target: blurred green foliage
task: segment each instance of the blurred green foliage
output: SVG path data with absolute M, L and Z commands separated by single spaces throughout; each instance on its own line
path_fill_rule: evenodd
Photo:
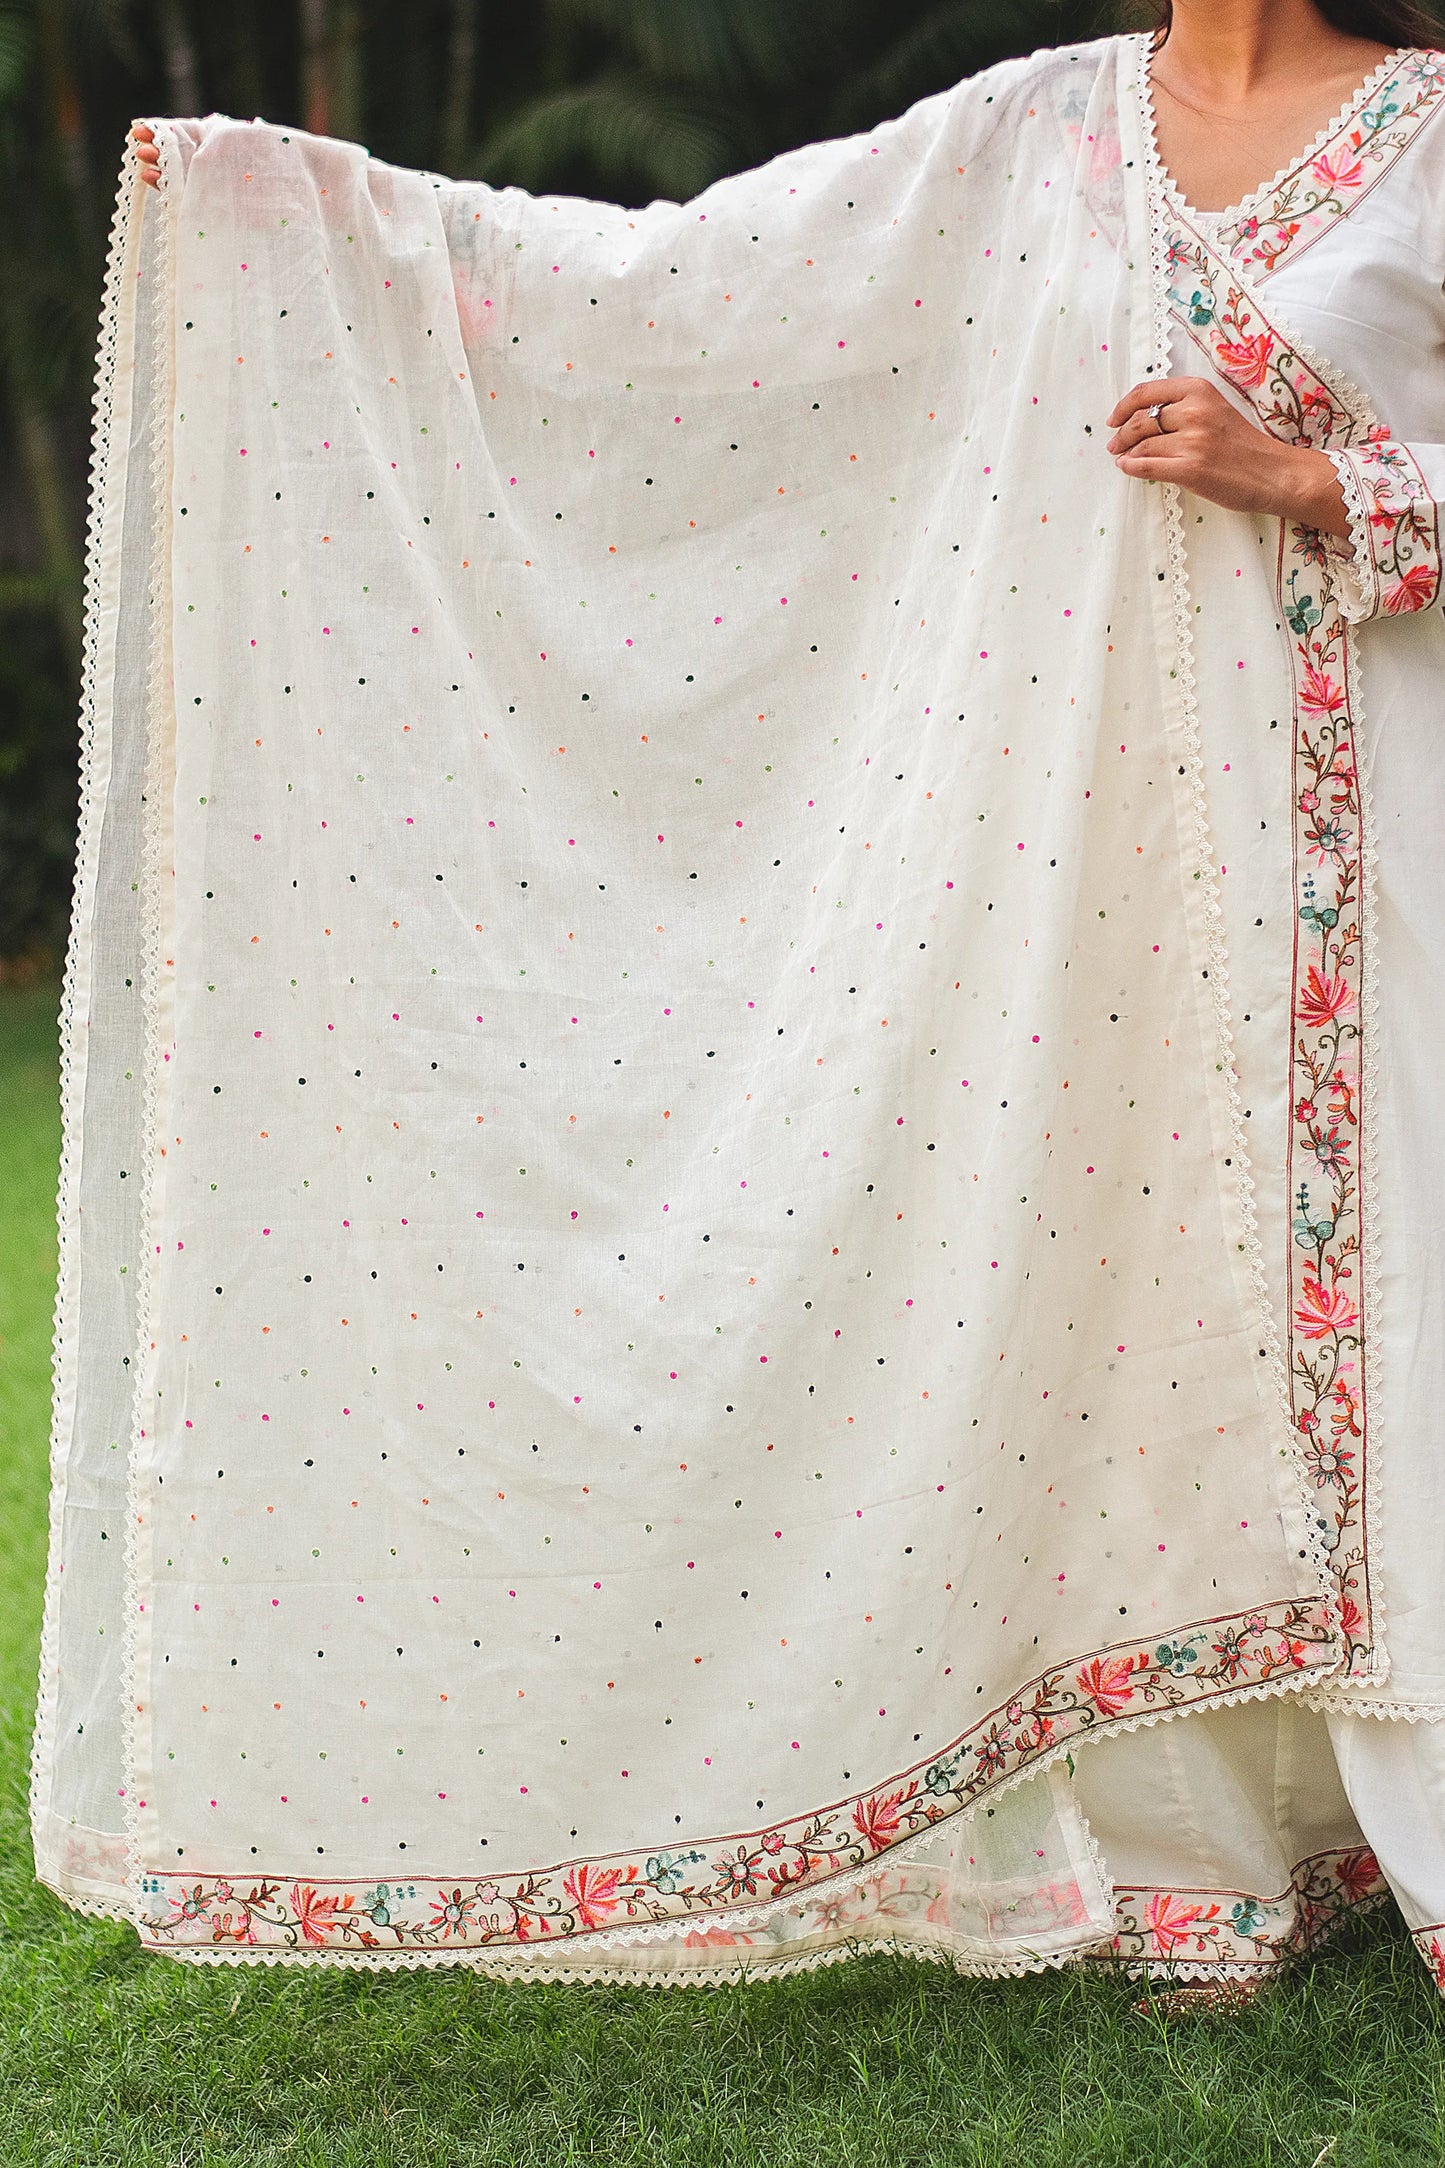
M 53 968 L 63 953 L 69 911 L 76 792 L 81 585 L 96 331 L 107 233 L 126 128 L 145 114 L 252 114 L 363 142 L 381 158 L 460 176 L 637 204 L 659 197 L 684 201 L 718 178 L 802 143 L 864 129 L 997 59 L 1115 27 L 1111 0 L 538 0 L 530 7 L 468 0 L 226 0 L 0 0 L 0 176 L 11 212 L 0 232 L 0 977 Z

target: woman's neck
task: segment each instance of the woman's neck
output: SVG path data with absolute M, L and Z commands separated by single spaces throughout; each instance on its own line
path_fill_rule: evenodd
M 1171 29 L 1159 60 L 1166 54 L 1169 77 L 1225 111 L 1267 99 L 1304 79 L 1353 75 L 1362 79 L 1388 49 L 1377 41 L 1352 35 L 1329 24 L 1311 0 L 1173 0 Z
M 1203 210 L 1238 203 L 1271 177 L 1316 137 L 1387 54 L 1385 45 L 1334 29 L 1308 0 L 1174 0 L 1170 33 L 1151 59 L 1156 135 L 1161 158 L 1188 202 Z

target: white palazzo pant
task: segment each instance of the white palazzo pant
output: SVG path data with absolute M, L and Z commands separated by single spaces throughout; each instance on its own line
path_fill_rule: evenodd
M 1440 1725 L 1316 1712 L 1287 1696 L 1113 1736 L 1078 1757 L 1073 1791 L 1113 1882 L 1120 1925 L 1146 1915 L 1150 1897 L 1168 1899 L 1164 1919 L 1193 1905 L 1219 1904 L 1223 1916 L 1250 1899 L 1288 1910 L 1299 1938 L 1287 1954 L 1307 1946 L 1319 1929 L 1292 1894 L 1303 1862 L 1368 1846 L 1424 1956 L 1440 1970 L 1431 1942 L 1445 1934 L 1445 1730 Z M 1151 1940 L 1150 1962 L 1181 1972 L 1259 1971 L 1275 1960 L 1259 1949 L 1241 1952 L 1236 1938 L 1227 1938 L 1228 1957 L 1186 1932 L 1176 1941 Z

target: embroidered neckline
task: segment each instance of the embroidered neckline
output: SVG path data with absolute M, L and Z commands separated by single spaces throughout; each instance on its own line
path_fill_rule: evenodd
M 1445 87 L 1445 53 L 1432 48 L 1403 48 L 1372 72 L 1347 106 L 1297 162 L 1227 211 L 1202 214 L 1188 205 L 1163 164 L 1156 140 L 1149 71 L 1151 39 L 1146 33 L 1139 36 L 1136 88 L 1142 120 L 1147 173 L 1154 197 L 1178 227 L 1206 237 L 1210 246 L 1239 273 L 1263 280 L 1301 255 L 1370 194 L 1422 127 L 1440 108 Z
M 1153 39 L 1147 32 L 1143 37 L 1141 85 L 1149 153 L 1161 189 L 1176 210 L 1191 221 L 1206 217 L 1217 232 L 1251 218 L 1265 224 L 1279 195 L 1286 185 L 1327 151 L 1394 72 L 1420 49 L 1403 46 L 1391 50 L 1347 98 L 1333 118 L 1326 122 L 1309 145 L 1291 157 L 1271 178 L 1261 183 L 1236 202 L 1218 210 L 1202 211 L 1185 197 L 1165 165 L 1158 148 L 1152 71 Z

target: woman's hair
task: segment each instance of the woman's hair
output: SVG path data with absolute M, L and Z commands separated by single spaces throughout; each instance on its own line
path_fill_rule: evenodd
M 1391 47 L 1437 47 L 1441 38 L 1441 25 L 1432 13 L 1410 0 L 1313 0 L 1318 12 L 1331 26 L 1352 35 L 1374 39 Z M 1168 36 L 1172 15 L 1172 0 L 1153 0 L 1153 10 L 1162 40 Z

